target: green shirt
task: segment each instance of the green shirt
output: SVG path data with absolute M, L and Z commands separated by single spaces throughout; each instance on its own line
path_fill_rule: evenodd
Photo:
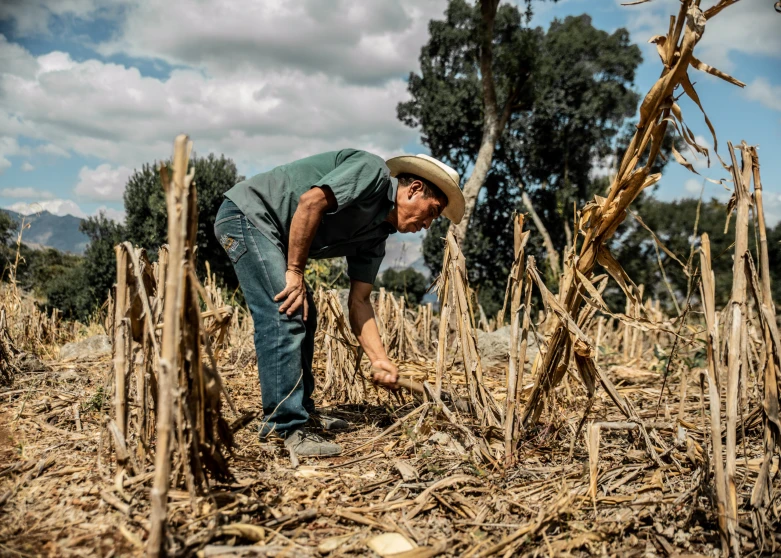
M 235 203 L 251 223 L 286 255 L 291 224 L 300 196 L 313 187 L 329 186 L 336 199 L 337 209 L 323 217 L 311 245 L 309 258 L 320 259 L 346 256 L 350 279 L 373 284 L 385 253 L 385 242 L 389 234 L 397 231 L 385 219 L 394 205 L 397 180 L 390 177 L 389 170 L 381 157 L 351 148 L 312 156 L 281 166 L 243 181 L 226 192 L 225 196 Z

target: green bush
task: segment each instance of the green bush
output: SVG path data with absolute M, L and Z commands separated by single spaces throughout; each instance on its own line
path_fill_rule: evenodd
M 381 276 L 379 280 L 379 285 L 389 291 L 396 295 L 405 297 L 408 303 L 413 304 L 419 304 L 423 297 L 429 284 L 424 275 L 410 267 L 399 270 L 391 268 L 386 270 Z

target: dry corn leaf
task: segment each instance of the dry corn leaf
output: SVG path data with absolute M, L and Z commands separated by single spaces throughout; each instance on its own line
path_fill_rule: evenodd
M 241 523 L 236 523 L 221 527 L 220 530 L 224 535 L 233 536 L 237 536 L 256 542 L 263 541 L 265 538 L 265 529 L 256 525 Z
M 311 478 L 328 476 L 330 474 L 323 470 L 319 467 L 313 466 L 299 466 L 296 470 L 294 474 L 295 477 L 304 478 Z
M 326 538 L 319 543 L 317 549 L 319 553 L 323 554 L 327 554 L 337 549 L 353 536 L 352 532 L 351 534 L 340 535 Z
M 409 551 L 416 547 L 406 538 L 398 533 L 385 533 L 372 538 L 367 542 L 367 546 L 381 556 L 384 557 Z
M 407 482 L 419 479 L 418 471 L 406 460 L 395 460 L 393 464 L 400 474 L 403 480 Z
M 640 225 L 649 232 L 659 248 L 663 250 L 666 254 L 680 265 L 686 274 L 687 267 L 673 252 L 666 247 L 651 228 L 646 225 L 640 216 L 630 210 L 627 210 L 630 215 L 635 218 Z

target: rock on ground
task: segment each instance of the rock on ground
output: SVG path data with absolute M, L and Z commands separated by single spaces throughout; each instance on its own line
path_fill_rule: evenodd
M 98 356 L 112 353 L 112 347 L 111 339 L 106 335 L 96 335 L 80 341 L 63 345 L 60 349 L 60 360 L 70 360 Z
M 495 331 L 488 333 L 481 330 L 476 331 L 478 351 L 483 361 L 490 362 L 500 362 L 509 360 L 509 352 L 511 336 L 511 326 L 507 325 Z M 527 352 L 526 357 L 527 361 L 534 359 L 538 351 L 536 340 L 533 333 L 529 331 Z

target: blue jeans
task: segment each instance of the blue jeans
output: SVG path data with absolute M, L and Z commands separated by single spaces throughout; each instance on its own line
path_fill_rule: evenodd
M 315 305 L 311 293 L 306 292 L 309 305 L 308 319 L 304 321 L 302 308 L 290 317 L 278 310 L 283 301 L 275 302 L 274 298 L 286 285 L 285 273 L 287 268 L 286 256 L 279 248 L 253 226 L 237 206 L 230 199 L 224 199 L 215 219 L 214 232 L 230 259 L 237 276 L 254 323 L 254 336 L 264 416 L 260 431 L 261 437 L 273 433 L 283 436 L 307 422 L 310 413 L 314 412 L 312 363 L 314 351 L 314 338 L 317 321 Z

